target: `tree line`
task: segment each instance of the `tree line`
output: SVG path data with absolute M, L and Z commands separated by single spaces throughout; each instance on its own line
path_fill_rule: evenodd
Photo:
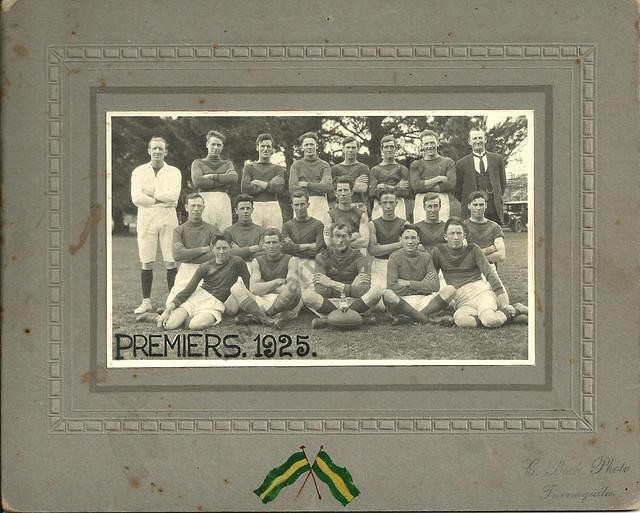
M 259 133 L 268 132 L 274 137 L 274 150 L 283 154 L 287 171 L 295 159 L 301 158 L 298 137 L 308 131 L 316 131 L 320 137 L 319 156 L 333 165 L 342 161 L 340 142 L 346 135 L 354 135 L 362 147 L 359 160 L 371 167 L 381 162 L 380 139 L 389 133 L 401 141 L 397 154 L 398 160 L 408 167 L 412 161 L 422 157 L 419 142 L 419 133 L 426 129 L 434 130 L 440 137 L 439 153 L 456 160 L 471 152 L 467 142 L 469 130 L 473 127 L 485 128 L 488 138 L 487 149 L 502 154 L 507 162 L 513 151 L 527 136 L 527 120 L 525 116 L 507 117 L 487 129 L 487 119 L 483 116 L 320 116 L 203 117 L 119 116 L 111 118 L 112 144 L 112 212 L 115 231 L 124 230 L 123 215 L 137 212 L 130 199 L 130 177 L 133 169 L 149 160 L 147 149 L 149 139 L 155 135 L 164 137 L 168 144 L 167 162 L 181 170 L 183 177 L 183 196 L 193 190 L 190 183 L 190 168 L 192 160 L 206 156 L 205 135 L 209 129 L 219 130 L 227 136 L 222 157 L 231 160 L 240 175 L 246 159 L 256 159 L 255 138 Z M 291 216 L 286 194 L 281 199 L 284 217 Z M 240 192 L 240 181 L 231 196 Z M 184 214 L 179 207 L 179 215 Z

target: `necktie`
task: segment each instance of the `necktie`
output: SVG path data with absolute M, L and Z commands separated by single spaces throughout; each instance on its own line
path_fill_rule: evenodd
M 483 154 L 483 155 L 478 156 L 479 160 L 479 164 L 480 174 L 485 174 L 486 172 L 486 168 L 484 162 L 484 156 L 487 154 Z

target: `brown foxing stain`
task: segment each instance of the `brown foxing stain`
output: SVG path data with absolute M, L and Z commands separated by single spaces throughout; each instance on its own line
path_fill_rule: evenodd
M 48 487 L 52 488 L 53 487 L 56 485 L 56 481 L 51 479 L 50 478 L 47 482 Z
M 107 381 L 107 372 L 105 368 L 101 366 L 97 366 L 95 373 L 95 379 L 96 383 L 103 383 Z M 94 375 L 92 371 L 88 371 L 81 375 L 80 382 L 82 384 L 90 383 Z
M 100 77 L 99 82 L 100 83 L 100 87 L 107 87 L 108 84 L 104 78 Z
M 582 63 L 582 59 L 579 57 L 577 57 L 575 62 L 577 63 L 575 64 L 580 64 Z
M 14 48 L 15 53 L 22 57 L 24 57 L 28 56 L 29 52 L 28 48 L 20 44 L 16 44 L 15 43 Z
M 202 505 L 198 505 L 197 508 L 196 508 L 198 512 L 203 512 L 204 510 L 204 509 Z
M 96 203 L 91 209 L 86 221 L 83 229 L 80 234 L 79 239 L 77 244 L 71 244 L 69 247 L 69 253 L 73 255 L 84 246 L 94 226 L 98 224 L 102 219 L 102 206 L 100 203 Z
M 24 331 L 25 334 L 27 335 L 31 334 L 31 330 L 29 328 L 25 328 Z
M 130 477 L 132 478 L 129 478 L 129 483 L 132 488 L 136 489 L 140 487 L 142 483 L 140 479 L 134 477 Z
M 164 492 L 164 489 L 153 482 L 151 482 L 150 485 L 153 491 L 156 491 L 161 494 Z
M 223 481 L 225 485 L 226 485 L 230 484 L 230 480 L 225 478 Z
M 536 246 L 540 248 L 544 245 L 544 241 L 545 241 L 544 237 L 539 236 L 536 242 Z
M 587 444 L 591 446 L 595 445 L 597 444 L 599 440 L 597 436 L 592 436 L 587 439 Z
M 543 310 L 542 304 L 539 297 L 537 293 L 538 292 L 534 290 L 534 294 L 536 307 L 536 311 L 542 312 Z
M 212 45 L 214 49 L 216 49 L 220 47 L 220 44 L 217 42 L 213 42 L 213 44 Z
M 137 377 L 138 377 L 136 373 L 135 372 L 132 376 L 133 379 L 137 379 Z
M 634 432 L 634 428 L 632 424 L 627 420 L 625 420 L 624 423 L 625 427 L 625 431 L 628 433 L 632 433 Z
M 198 101 L 199 104 L 203 104 L 205 103 L 205 99 L 201 98 Z

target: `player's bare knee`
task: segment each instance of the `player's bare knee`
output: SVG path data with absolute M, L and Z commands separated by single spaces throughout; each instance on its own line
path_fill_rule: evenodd
M 215 321 L 214 315 L 208 314 L 204 315 L 202 314 L 192 318 L 189 322 L 189 329 L 194 330 L 202 330 L 212 325 Z
M 448 302 L 452 300 L 454 298 L 456 291 L 455 287 L 451 285 L 446 285 L 440 289 L 438 293 L 444 301 Z
M 506 320 L 506 316 L 502 312 L 498 312 L 491 310 L 486 310 L 479 315 L 480 321 L 484 327 L 491 328 L 497 328 L 502 326 Z
M 241 299 L 246 297 L 250 294 L 248 290 L 242 281 L 237 281 L 230 289 L 231 294 L 235 297 Z
M 389 306 L 390 305 L 395 305 L 399 303 L 400 299 L 397 295 L 396 293 L 389 289 L 387 289 L 383 291 L 382 296 L 383 301 L 385 305 Z

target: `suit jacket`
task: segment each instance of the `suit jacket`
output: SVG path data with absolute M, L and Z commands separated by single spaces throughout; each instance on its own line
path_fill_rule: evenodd
M 468 198 L 471 193 L 477 190 L 477 173 L 474 166 L 473 154 L 469 154 L 456 162 L 456 174 L 457 178 L 455 194 L 456 198 L 460 201 L 462 208 L 462 218 L 470 218 L 470 213 L 468 207 Z M 492 198 L 501 223 L 504 223 L 503 206 L 503 196 L 506 185 L 506 176 L 503 156 L 499 154 L 491 152 L 487 152 L 487 171 L 493 190 L 493 194 Z

